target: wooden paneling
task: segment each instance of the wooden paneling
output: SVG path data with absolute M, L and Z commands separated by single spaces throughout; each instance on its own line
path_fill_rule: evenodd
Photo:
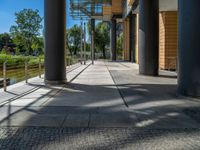
M 123 34 L 124 38 L 123 43 L 123 56 L 124 60 L 128 61 L 129 60 L 130 50 L 130 28 L 129 23 L 130 25 L 129 20 L 129 18 L 128 18 L 124 20 L 123 23 Z
M 159 62 L 160 68 L 164 69 L 166 67 L 165 64 L 165 15 L 162 13 L 160 13 L 159 16 Z
M 172 11 L 168 12 L 161 12 L 159 16 L 160 20 L 159 43 L 159 54 L 160 68 L 163 69 L 176 69 L 177 58 L 178 40 L 178 33 L 177 12 L 175 11 Z
M 112 13 L 112 7 L 110 6 L 103 6 L 103 16 L 107 15 L 105 16 L 110 15 L 111 17 Z
M 112 13 L 115 14 L 121 14 L 122 12 L 122 0 L 112 0 Z

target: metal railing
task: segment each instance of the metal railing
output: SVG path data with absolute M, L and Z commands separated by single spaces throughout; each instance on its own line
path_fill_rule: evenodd
M 28 83 L 29 79 L 35 77 L 43 78 L 42 77 L 42 76 L 44 73 L 45 68 L 44 63 L 44 58 L 34 57 L 36 58 L 31 57 L 31 59 L 29 58 L 25 58 L 22 60 L 18 60 L 13 58 L 9 59 L 0 59 L 0 88 L 3 88 L 5 92 L 6 90 L 7 92 L 7 86 L 10 85 L 23 81 L 25 81 L 25 83 Z M 72 67 L 76 67 L 79 65 L 83 64 L 84 60 L 81 60 L 81 58 L 76 56 L 67 56 L 66 59 L 66 67 L 70 69 Z M 87 60 L 88 60 L 90 55 L 88 53 L 86 59 Z
M 41 78 L 43 73 L 44 73 L 44 59 L 36 57 L 37 58 L 26 59 L 25 57 L 24 60 L 11 59 L 7 59 L 1 60 L 0 69 L 0 87 L 4 89 L 4 91 L 7 91 L 7 86 L 21 81 L 25 81 L 25 83 L 28 83 L 28 80 L 31 78 L 38 76 Z

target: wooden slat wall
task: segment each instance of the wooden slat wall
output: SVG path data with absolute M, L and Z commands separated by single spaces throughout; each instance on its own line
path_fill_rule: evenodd
M 130 28 L 129 23 L 130 25 L 129 20 L 129 18 L 128 18 L 124 20 L 123 25 L 123 31 L 124 35 L 123 33 L 124 38 L 123 49 L 123 56 L 124 60 L 128 61 L 129 59 L 130 51 L 129 53 L 130 49 Z
M 112 13 L 115 14 L 121 14 L 122 12 L 122 0 L 112 0 Z
M 103 6 L 103 16 L 108 15 L 110 15 L 111 17 L 112 13 L 112 7 L 110 6 Z
M 160 68 L 164 69 L 166 67 L 165 64 L 165 15 L 164 13 L 160 13 L 159 16 L 159 64 Z
M 178 20 L 176 11 L 172 11 L 168 12 L 161 12 L 160 15 L 160 35 L 159 46 L 160 52 L 159 56 L 160 66 L 161 69 L 172 69 L 172 70 L 176 69 L 177 50 L 178 48 L 178 24 L 177 22 Z

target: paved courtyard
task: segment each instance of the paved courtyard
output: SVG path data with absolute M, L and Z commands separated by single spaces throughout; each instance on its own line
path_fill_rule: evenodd
M 138 66 L 134 64 L 122 62 L 116 62 L 98 61 L 92 66 L 88 61 L 87 65 L 75 66 L 67 70 L 67 76 L 69 83 L 61 86 L 47 86 L 43 84 L 43 79 L 37 78 L 30 79 L 28 85 L 23 82 L 8 87 L 8 92 L 0 91 L 0 149 L 6 150 L 13 149 L 21 150 L 28 149 L 65 149 L 69 150 L 106 149 L 111 149 L 115 150 L 120 149 L 147 149 L 151 150 L 156 149 L 192 149 L 200 149 L 200 100 L 191 98 L 187 98 L 176 95 L 176 73 L 173 72 L 161 71 L 159 77 L 150 77 L 138 75 Z

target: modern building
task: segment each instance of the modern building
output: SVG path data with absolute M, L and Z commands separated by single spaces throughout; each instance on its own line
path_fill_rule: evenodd
M 123 22 L 123 28 L 124 41 L 123 48 L 123 60 L 128 61 L 139 63 L 139 73 L 143 75 L 150 75 L 157 76 L 159 68 L 160 69 L 178 70 L 178 94 L 195 97 L 200 97 L 200 43 L 200 16 L 199 12 L 200 0 L 115 0 L 70 0 L 70 12 L 73 17 L 80 19 L 91 19 L 91 30 L 94 31 L 95 19 L 107 21 L 111 22 L 111 40 L 112 60 L 116 61 L 116 26 L 117 22 Z M 45 0 L 45 41 L 46 63 L 46 82 L 51 83 L 58 83 L 66 81 L 64 56 L 65 40 L 66 6 L 65 0 L 61 0 L 57 1 L 53 0 Z M 93 33 L 92 36 L 96 36 Z

